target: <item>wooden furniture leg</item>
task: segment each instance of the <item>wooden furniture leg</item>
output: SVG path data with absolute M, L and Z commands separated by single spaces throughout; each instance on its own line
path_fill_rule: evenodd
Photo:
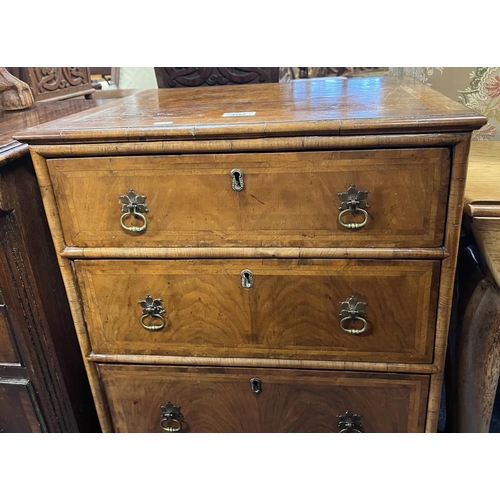
M 458 432 L 489 432 L 491 418 L 500 371 L 500 291 L 492 277 L 488 275 L 478 283 L 463 313 L 458 353 L 456 423 Z

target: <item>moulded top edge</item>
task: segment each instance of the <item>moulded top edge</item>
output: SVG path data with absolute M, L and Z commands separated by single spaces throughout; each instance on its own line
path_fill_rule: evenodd
M 477 129 L 486 123 L 486 118 L 409 77 L 358 77 L 350 79 L 325 78 L 279 83 L 169 89 L 145 90 L 103 106 L 31 128 L 15 136 L 17 140 L 30 143 L 51 143 L 77 141 L 101 142 L 106 141 L 135 141 L 208 138 L 213 137 L 256 137 L 302 135 L 349 135 L 387 133 L 463 132 Z

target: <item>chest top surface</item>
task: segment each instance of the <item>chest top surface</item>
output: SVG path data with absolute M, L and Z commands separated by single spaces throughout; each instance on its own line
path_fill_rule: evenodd
M 19 140 L 30 143 L 92 142 L 191 139 L 218 137 L 260 137 L 310 135 L 344 135 L 442 132 L 457 132 L 477 129 L 486 122 L 485 118 L 409 77 L 362 77 L 353 79 L 325 78 L 290 82 L 239 86 L 146 90 L 93 111 L 82 113 L 30 129 L 16 136 Z

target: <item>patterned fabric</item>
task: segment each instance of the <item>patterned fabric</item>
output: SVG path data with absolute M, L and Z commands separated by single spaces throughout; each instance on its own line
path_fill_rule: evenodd
M 470 76 L 470 85 L 464 90 L 458 90 L 459 100 L 466 106 L 484 115 L 488 118 L 488 123 L 479 130 L 474 133 L 473 138 L 477 140 L 500 140 L 500 76 L 499 72 L 500 68 L 479 68 L 474 69 Z
M 389 74 L 400 75 L 410 75 L 445 95 L 482 114 L 488 118 L 488 123 L 479 130 L 473 133 L 473 140 L 500 140 L 500 67 L 449 68 L 441 67 L 421 67 L 419 68 L 390 68 Z

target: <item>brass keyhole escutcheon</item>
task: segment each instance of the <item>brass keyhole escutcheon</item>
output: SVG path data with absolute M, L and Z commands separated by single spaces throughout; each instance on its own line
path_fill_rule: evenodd
M 253 274 L 250 270 L 246 269 L 242 271 L 241 270 L 240 276 L 241 274 L 241 283 L 243 288 L 248 289 L 252 288 L 254 285 Z
M 232 189 L 235 191 L 242 191 L 244 188 L 243 172 L 239 169 L 232 169 L 230 173 L 232 180 Z
M 260 379 L 258 378 L 252 378 L 250 381 L 252 393 L 258 394 L 262 392 L 262 383 Z

